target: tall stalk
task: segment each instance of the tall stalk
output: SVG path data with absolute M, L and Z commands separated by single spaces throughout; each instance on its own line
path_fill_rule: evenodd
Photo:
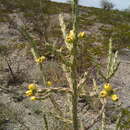
M 73 128 L 74 130 L 78 130 L 79 128 L 77 127 L 79 127 L 78 123 L 77 106 L 78 93 L 77 80 L 76 81 L 77 77 L 77 58 L 76 60 L 77 54 L 77 45 L 78 39 L 77 35 L 78 29 L 78 0 L 72 0 L 72 7 L 73 23 L 73 29 L 75 37 L 75 39 L 73 43 L 72 53 L 70 54 L 72 54 L 71 57 L 71 64 L 72 62 L 71 71 L 72 87 L 73 91 L 72 100 L 72 114 L 73 124 Z

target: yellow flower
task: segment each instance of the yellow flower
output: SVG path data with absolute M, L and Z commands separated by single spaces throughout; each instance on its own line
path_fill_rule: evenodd
M 29 98 L 33 101 L 37 100 L 38 99 L 34 96 L 33 96 Z
M 86 33 L 84 32 L 80 32 L 78 35 L 79 38 L 85 38 L 86 37 Z
M 40 61 L 38 57 L 36 60 L 35 58 L 35 62 L 39 63 Z
M 119 99 L 118 95 L 114 94 L 110 96 L 112 97 L 111 98 L 113 101 L 117 101 Z
M 46 59 L 45 56 L 42 56 L 38 58 L 35 60 L 37 63 L 43 63 L 45 60 Z
M 66 42 L 69 43 L 73 43 L 73 42 L 75 38 L 75 36 L 73 30 L 72 30 L 68 33 L 70 34 L 67 34 L 66 38 Z
M 66 42 L 69 43 L 73 43 L 73 38 L 69 36 L 66 37 Z
M 108 95 L 107 91 L 103 90 L 102 90 L 99 95 L 101 97 L 106 97 Z
M 33 95 L 33 91 L 31 90 L 29 90 L 25 92 L 26 96 L 32 96 Z
M 46 58 L 44 57 L 46 56 L 41 56 L 40 59 L 41 62 L 44 62 Z
M 36 84 L 29 84 L 28 87 L 29 90 L 36 90 L 37 88 Z
M 105 83 L 107 84 L 103 84 L 105 85 L 103 86 L 106 91 L 108 92 L 112 91 L 112 87 L 109 83 Z
M 48 87 L 52 86 L 52 82 L 50 81 L 48 81 L 47 84 L 47 86 L 50 86 Z

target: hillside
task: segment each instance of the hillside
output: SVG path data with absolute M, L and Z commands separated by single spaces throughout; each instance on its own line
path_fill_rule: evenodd
M 129 46 L 130 36 L 130 26 L 129 22 L 130 20 L 130 16 L 129 12 L 114 10 L 110 10 L 110 11 L 102 9 L 90 7 L 80 7 L 79 22 L 81 31 L 82 30 L 87 31 L 89 36 L 91 36 L 91 38 L 86 42 L 94 42 L 101 43 L 105 46 L 108 42 L 108 39 L 111 37 L 113 39 L 113 43 L 116 48 L 124 48 Z M 68 27 L 68 29 L 71 24 L 68 20 L 70 20 L 71 6 L 68 4 L 58 3 L 52 2 L 48 2 L 42 6 L 41 7 L 41 11 L 39 7 L 39 2 L 34 0 L 31 3 L 30 0 L 26 1 L 22 1 L 16 0 L 14 3 L 13 1 L 9 2 L 9 0 L 2 0 L 1 3 L 1 7 L 0 14 L 1 16 L 0 21 L 3 22 L 7 22 L 12 19 L 7 15 L 9 14 L 16 13 L 20 13 L 22 12 L 24 16 L 29 22 L 32 21 L 32 23 L 36 20 L 44 20 L 40 16 L 43 10 L 45 14 L 46 15 L 50 16 L 49 22 L 49 23 L 47 23 L 43 23 L 48 25 L 49 27 L 50 25 L 48 24 L 50 23 L 52 27 L 50 28 L 48 32 L 49 32 L 48 37 L 51 35 L 58 37 L 61 36 L 59 23 L 58 18 L 58 14 L 62 12 L 66 14 L 66 19 L 70 23 L 67 23 Z M 41 27 L 37 27 L 36 32 Z M 37 25 L 36 21 L 34 24 Z

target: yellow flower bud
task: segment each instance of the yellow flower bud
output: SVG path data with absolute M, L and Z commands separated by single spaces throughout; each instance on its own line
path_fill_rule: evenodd
M 25 92 L 26 96 L 32 96 L 33 95 L 33 91 L 31 90 L 29 90 Z
M 78 34 L 78 38 L 85 38 L 86 37 L 86 33 L 85 32 L 81 32 Z
M 38 99 L 34 96 L 33 96 L 29 98 L 33 101 L 37 100 Z
M 44 62 L 46 58 L 44 57 L 46 56 L 41 56 L 40 59 L 41 64 L 43 62 Z
M 45 61 L 46 57 L 44 56 L 42 56 L 38 58 L 35 60 L 37 63 L 43 63 Z
M 50 86 L 48 87 L 52 86 L 52 82 L 50 81 L 48 81 L 47 84 L 47 86 Z
M 35 62 L 39 63 L 40 61 L 40 59 L 38 57 L 36 60 L 35 58 Z
M 112 91 L 112 87 L 109 83 L 105 83 L 107 84 L 103 84 L 105 85 L 103 86 L 106 91 L 108 92 Z
M 99 95 L 100 97 L 104 97 L 108 96 L 108 95 L 107 91 L 103 90 L 102 90 Z
M 117 101 L 119 99 L 118 95 L 114 94 L 113 95 L 112 93 L 111 98 L 113 101 Z
M 29 90 L 36 90 L 37 89 L 37 85 L 35 84 L 29 84 L 28 87 Z

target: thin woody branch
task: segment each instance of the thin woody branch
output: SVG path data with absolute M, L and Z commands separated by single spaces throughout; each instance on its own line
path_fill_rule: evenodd
M 80 80 L 77 86 L 78 86 L 78 90 L 79 88 L 80 90 L 82 83 L 83 85 L 86 80 L 88 73 L 86 71 L 83 75 L 83 76 Z
M 105 108 L 105 105 L 107 104 L 103 104 L 101 109 L 98 115 L 92 120 L 90 125 L 85 127 L 85 130 L 89 130 L 92 126 L 93 127 L 94 124 L 98 121 L 99 121 L 99 119 L 101 116 Z
M 37 91 L 39 94 L 44 93 L 42 94 L 47 93 L 53 93 L 51 92 L 56 93 L 68 93 L 72 94 L 73 93 L 71 89 L 69 88 L 62 88 L 58 87 L 60 88 L 44 88 Z

